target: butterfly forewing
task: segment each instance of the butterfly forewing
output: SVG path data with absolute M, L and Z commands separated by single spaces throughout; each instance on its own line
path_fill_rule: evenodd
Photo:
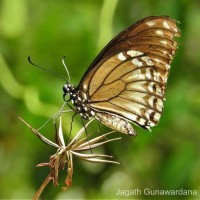
M 163 103 L 165 88 L 170 69 L 170 65 L 177 47 L 177 42 L 173 41 L 175 36 L 180 36 L 180 32 L 176 25 L 176 21 L 164 16 L 159 17 L 149 17 L 142 20 L 131 26 L 119 34 L 105 47 L 86 72 L 81 81 L 78 88 L 81 92 L 83 94 L 87 95 L 88 103 L 93 110 L 97 113 L 113 115 L 126 120 L 131 121 L 145 128 L 149 128 L 156 125 L 159 121 L 163 108 Z

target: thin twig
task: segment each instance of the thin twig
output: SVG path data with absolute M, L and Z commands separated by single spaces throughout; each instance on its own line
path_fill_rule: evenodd
M 40 187 L 37 191 L 32 199 L 33 200 L 38 200 L 38 199 L 45 188 L 52 179 L 52 173 L 51 171 L 44 181 Z

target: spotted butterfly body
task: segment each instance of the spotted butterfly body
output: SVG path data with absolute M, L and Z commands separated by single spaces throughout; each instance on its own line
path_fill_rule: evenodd
M 135 131 L 130 123 L 132 122 L 144 128 L 149 129 L 158 124 L 163 108 L 163 104 L 165 89 L 170 68 L 170 64 L 177 48 L 177 42 L 173 39 L 180 36 L 180 30 L 176 27 L 177 22 L 166 16 L 151 16 L 143 19 L 132 25 L 120 33 L 108 43 L 108 44 L 100 53 L 88 68 L 79 84 L 77 88 L 67 83 L 63 86 L 64 95 L 69 94 L 72 102 L 83 119 L 87 119 L 94 117 L 105 125 L 117 131 L 132 135 L 136 135 Z

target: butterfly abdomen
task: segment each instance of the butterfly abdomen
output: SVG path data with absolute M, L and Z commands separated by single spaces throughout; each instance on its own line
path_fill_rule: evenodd
M 120 132 L 134 136 L 136 136 L 136 132 L 135 131 L 131 125 L 128 121 L 115 115 L 112 115 L 107 113 L 99 112 L 100 113 L 95 113 L 95 118 L 96 118 L 103 124 L 116 131 Z

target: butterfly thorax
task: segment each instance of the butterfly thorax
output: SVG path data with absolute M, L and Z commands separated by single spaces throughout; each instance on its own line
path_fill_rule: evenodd
M 94 114 L 94 112 L 93 112 L 88 104 L 88 101 L 86 97 L 85 98 L 80 95 L 80 91 L 75 87 L 72 85 L 68 83 L 66 83 L 63 87 L 63 93 L 64 91 L 63 97 L 66 102 L 67 102 L 71 101 L 75 108 L 77 113 L 79 113 L 82 118 L 87 120 L 91 118 Z M 70 98 L 67 100 L 65 99 L 66 95 L 69 95 Z

